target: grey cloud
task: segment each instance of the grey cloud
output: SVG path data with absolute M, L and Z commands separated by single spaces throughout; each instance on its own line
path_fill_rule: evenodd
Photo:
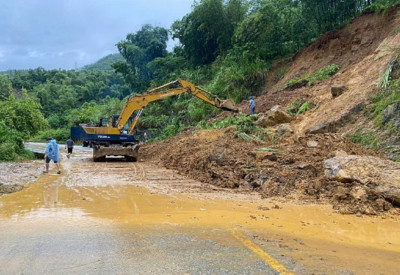
M 143 1 L 139 0 L 63 0 L 25 0 L 14 0 L 0 2 L 0 71 L 10 69 L 20 69 L 35 68 L 41 66 L 47 69 L 60 68 L 69 69 L 74 68 L 76 63 L 80 66 L 93 62 L 110 53 L 117 52 L 115 44 L 125 38 L 126 34 L 137 31 L 145 24 L 151 24 L 168 28 L 176 20 L 180 19 L 190 11 L 193 0 L 172 0 L 168 1 L 156 0 Z

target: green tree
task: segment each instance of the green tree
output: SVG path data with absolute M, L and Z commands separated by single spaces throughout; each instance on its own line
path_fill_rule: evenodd
M 24 134 L 24 138 L 34 135 L 39 131 L 47 127 L 47 124 L 41 112 L 41 105 L 34 99 L 28 96 L 24 90 L 22 98 L 18 99 L 11 95 L 7 100 L 0 102 L 0 121 L 3 121 L 5 125 L 9 128 L 17 131 Z
M 144 90 L 148 85 L 152 77 L 151 72 L 147 67 L 147 64 L 156 58 L 165 57 L 167 54 L 167 49 L 168 31 L 164 28 L 158 27 L 154 27 L 150 25 L 144 25 L 141 30 L 134 34 L 131 33 L 127 35 L 126 39 L 117 44 L 118 50 L 125 60 L 125 62 L 121 61 L 117 62 L 112 65 L 116 72 L 121 73 L 126 81 L 133 90 Z
M 214 61 L 219 55 L 224 53 L 233 46 L 231 39 L 233 35 L 236 25 L 242 21 L 247 10 L 247 6 L 244 1 L 234 0 L 227 1 L 225 5 L 223 0 L 204 0 L 195 4 L 192 12 L 182 18 L 182 20 L 176 21 L 172 26 L 173 38 L 178 38 L 183 47 L 182 48 L 184 55 L 193 66 L 208 64 Z
M 2 100 L 8 98 L 12 93 L 12 84 L 10 80 L 7 77 L 0 75 L 0 100 Z

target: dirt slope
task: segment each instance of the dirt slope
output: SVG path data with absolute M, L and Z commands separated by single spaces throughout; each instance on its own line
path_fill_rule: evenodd
M 296 98 L 309 97 L 309 100 L 317 102 L 319 107 L 303 117 L 301 122 L 294 123 L 296 132 L 301 135 L 320 124 L 326 122 L 333 128 L 340 128 L 349 118 L 353 114 L 359 110 L 358 106 L 366 102 L 367 98 L 374 92 L 381 76 L 386 69 L 388 63 L 394 55 L 400 44 L 400 34 L 396 30 L 398 26 L 397 15 L 398 9 L 392 8 L 386 17 L 380 14 L 366 14 L 354 20 L 351 25 L 346 26 L 339 30 L 328 33 L 311 45 L 298 53 L 293 58 L 293 62 L 288 73 L 263 95 L 256 99 L 258 111 L 263 112 L 278 104 L 286 107 Z M 298 77 L 316 72 L 323 67 L 331 64 L 335 64 L 341 67 L 338 73 L 331 78 L 310 88 L 304 87 L 293 91 L 283 90 L 285 84 L 294 77 Z M 330 87 L 335 84 L 345 85 L 348 89 L 346 93 L 332 100 Z
M 144 146 L 141 155 L 148 159 L 177 170 L 194 178 L 220 187 L 233 188 L 239 192 L 258 191 L 263 197 L 282 196 L 288 199 L 306 202 L 331 202 L 340 213 L 378 214 L 389 210 L 396 212 L 392 205 L 374 192 L 356 182 L 349 184 L 327 179 L 324 174 L 323 165 L 324 160 L 342 154 L 371 155 L 375 154 L 353 144 L 341 135 L 341 130 L 361 108 L 376 89 L 380 77 L 386 69 L 387 64 L 394 55 L 394 51 L 400 44 L 400 33 L 395 31 L 398 26 L 396 18 L 398 9 L 391 9 L 387 16 L 375 14 L 364 14 L 348 26 L 336 31 L 328 33 L 320 39 L 295 55 L 291 61 L 278 63 L 265 79 L 274 83 L 267 83 L 265 93 L 256 99 L 257 112 L 265 112 L 275 105 L 288 106 L 294 99 L 307 97 L 309 101 L 314 101 L 319 106 L 296 119 L 290 124 L 296 133 L 290 138 L 283 139 L 277 144 L 257 142 L 245 142 L 233 137 L 235 129 L 211 130 L 196 132 L 189 130 L 169 140 Z M 342 66 L 339 72 L 330 79 L 316 84 L 310 88 L 304 87 L 294 90 L 284 90 L 285 83 L 293 77 L 313 73 L 330 63 Z M 333 99 L 330 90 L 332 84 L 341 84 L 347 86 L 347 92 Z M 361 200 L 356 194 L 362 188 L 368 195 Z M 288 72 L 279 80 L 277 75 L 286 67 L 290 66 Z M 277 152 L 261 152 L 266 148 L 273 148 Z

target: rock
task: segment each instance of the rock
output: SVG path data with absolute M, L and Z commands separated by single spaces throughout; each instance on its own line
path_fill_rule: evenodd
M 325 121 L 312 126 L 305 131 L 306 135 L 307 134 L 333 133 L 336 132 L 338 128 L 344 127 L 348 122 L 352 120 L 354 116 L 361 112 L 365 106 L 364 103 L 360 103 L 348 110 L 338 114 L 337 116 Z
M 307 141 L 307 147 L 312 148 L 317 148 L 319 145 L 319 143 L 315 141 L 309 140 L 311 141 Z
M 288 124 L 280 124 L 278 127 L 277 131 L 280 136 L 289 136 L 289 135 L 293 134 L 294 131 L 293 131 L 292 127 Z
M 261 127 L 268 127 L 284 123 L 288 123 L 294 119 L 287 113 L 283 110 L 281 108 L 279 105 L 276 105 L 273 107 L 267 112 L 263 115 L 260 115 L 259 119 L 256 121 L 256 125 L 260 126 Z
M 400 206 L 400 164 L 392 161 L 386 160 L 371 156 L 363 156 L 350 155 L 346 156 L 338 156 L 324 161 L 325 175 L 328 179 L 333 179 L 344 183 L 357 182 L 368 188 L 373 192 L 381 196 L 394 205 Z M 364 195 L 358 190 L 354 190 L 350 195 L 354 197 L 359 197 Z
M 398 101 L 388 106 L 384 109 L 382 113 L 383 115 L 383 124 L 386 124 L 392 120 L 395 119 L 395 123 L 394 124 L 396 128 L 400 130 L 400 101 Z
M 348 88 L 344 85 L 340 85 L 342 84 L 338 85 L 332 85 L 331 88 L 331 93 L 333 98 L 335 98 L 339 96 L 344 93 L 347 89 Z

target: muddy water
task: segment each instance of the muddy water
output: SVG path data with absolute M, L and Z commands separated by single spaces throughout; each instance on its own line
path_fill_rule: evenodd
M 0 273 L 41 273 L 46 272 L 69 273 L 73 272 L 96 273 L 204 273 L 255 274 L 295 272 L 300 274 L 321 273 L 395 274 L 399 271 L 400 253 L 400 222 L 398 218 L 386 218 L 345 216 L 333 213 L 330 206 L 318 205 L 294 205 L 277 201 L 261 200 L 254 196 L 239 196 L 227 193 L 221 194 L 210 187 L 149 163 L 128 163 L 118 160 L 102 163 L 93 163 L 90 159 L 90 150 L 76 148 L 72 159 L 62 158 L 62 176 L 57 175 L 54 169 L 20 192 L 0 197 L 0 231 L 3 235 L 0 245 Z M 236 200 L 226 200 L 231 196 Z

